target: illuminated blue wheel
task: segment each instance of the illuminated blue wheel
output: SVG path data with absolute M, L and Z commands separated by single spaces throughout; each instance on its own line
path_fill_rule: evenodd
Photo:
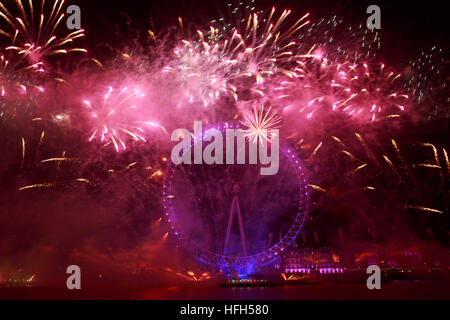
M 260 165 L 176 165 L 170 162 L 166 171 L 162 195 L 165 213 L 172 230 L 179 243 L 192 252 L 196 258 L 225 272 L 236 272 L 248 274 L 260 266 L 273 262 L 294 242 L 304 225 L 308 212 L 308 189 L 302 163 L 293 150 L 284 144 L 280 149 L 280 170 L 276 176 L 260 176 Z M 238 128 L 224 124 L 215 127 L 223 132 L 229 128 Z

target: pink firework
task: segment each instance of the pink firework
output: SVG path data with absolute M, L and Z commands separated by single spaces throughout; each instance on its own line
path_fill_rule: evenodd
M 338 73 L 332 85 L 336 92 L 337 101 L 332 106 L 333 111 L 342 111 L 349 115 L 363 120 L 374 121 L 391 117 L 397 117 L 407 108 L 409 97 L 403 93 L 401 83 L 402 75 L 392 72 L 383 63 L 375 67 L 371 67 L 366 63 L 361 64 L 347 64 L 338 66 Z
M 255 107 L 252 111 L 248 111 L 243 114 L 243 120 L 240 122 L 247 131 L 247 135 L 248 139 L 254 143 L 262 143 L 265 141 L 270 141 L 271 136 L 274 129 L 278 129 L 281 123 L 281 119 L 278 115 L 276 111 L 273 111 L 271 107 L 266 110 L 263 105 L 259 107 Z
M 33 101 L 44 92 L 44 87 L 37 84 L 34 77 L 35 72 L 39 72 L 41 69 L 39 64 L 30 65 L 16 53 L 10 52 L 0 52 L 0 119 L 8 121 L 22 116 L 26 114 L 30 115 L 34 113 L 36 104 L 29 102 Z
M 5 49 L 14 51 L 28 60 L 30 64 L 42 63 L 45 57 L 58 54 L 67 54 L 71 52 L 87 52 L 83 48 L 72 47 L 74 40 L 78 38 L 84 37 L 84 30 L 77 30 L 60 37 L 55 34 L 64 17 L 63 8 L 64 0 L 54 0 L 50 1 L 46 4 L 45 0 L 37 1 L 31 1 L 16 0 L 18 16 L 13 15 L 10 10 L 0 3 L 0 16 L 5 23 L 6 21 L 6 27 L 0 30 L 0 35 L 9 38 L 11 45 Z M 33 2 L 40 2 L 36 7 Z
M 284 112 L 297 112 L 303 115 L 306 119 L 310 119 L 320 112 L 321 109 L 326 109 L 336 101 L 334 96 L 332 83 L 335 76 L 337 68 L 325 56 L 323 49 L 316 49 L 312 48 L 307 54 L 297 56 L 296 66 L 286 77 L 282 78 L 274 90 L 274 97 L 280 106 L 280 109 Z
M 237 28 L 230 30 L 233 34 L 229 41 L 230 44 L 234 42 L 237 46 L 232 47 L 232 51 L 238 59 L 242 75 L 254 79 L 257 84 L 262 84 L 266 78 L 277 74 L 290 73 L 291 62 L 295 60 L 293 51 L 296 44 L 295 39 L 301 29 L 310 23 L 306 20 L 309 16 L 309 12 L 292 24 L 286 22 L 292 12 L 289 10 L 284 10 L 280 16 L 276 18 L 276 9 L 272 8 L 268 15 L 259 15 L 255 13 L 249 15 L 244 24 Z
M 267 79 L 276 75 L 290 72 L 290 63 L 295 60 L 293 50 L 295 43 L 294 38 L 298 31 L 309 23 L 305 19 L 310 15 L 308 14 L 297 20 L 292 25 L 286 26 L 286 21 L 292 11 L 285 10 L 277 19 L 274 7 L 268 15 L 262 17 L 254 13 L 249 15 L 242 25 L 221 30 L 213 27 L 206 33 L 198 31 L 199 38 L 195 40 L 184 40 L 174 51 L 175 57 L 169 65 L 165 67 L 164 71 L 173 74 L 180 84 L 184 92 L 184 100 L 190 103 L 201 102 L 205 107 L 211 105 L 223 94 L 227 94 L 236 100 L 240 98 L 240 92 L 251 92 L 263 97 L 264 93 L 261 88 Z
M 179 106 L 184 102 L 193 103 L 200 102 L 205 108 L 212 104 L 222 95 L 227 94 L 237 100 L 236 91 L 236 87 L 230 83 L 236 73 L 236 67 L 237 61 L 230 57 L 223 46 L 213 40 L 206 42 L 202 32 L 198 31 L 201 41 L 190 41 L 184 40 L 174 51 L 175 58 L 170 65 L 164 68 L 164 72 L 171 74 L 181 86 L 183 91 Z
M 126 87 L 118 90 L 110 87 L 104 95 L 93 100 L 84 100 L 83 102 L 89 113 L 89 120 L 94 128 L 90 136 L 89 141 L 98 140 L 107 144 L 112 144 L 117 152 L 123 151 L 127 149 L 126 142 L 130 140 L 146 142 L 144 135 L 146 127 L 160 127 L 157 123 L 150 121 L 140 121 L 139 106 L 145 96 L 139 89 L 131 90 Z
M 17 54 L 8 55 L 2 54 L 0 57 L 0 97 L 23 95 L 29 92 L 30 87 L 34 88 L 41 92 L 44 91 L 42 87 L 29 84 L 27 80 L 24 76 L 29 73 L 41 71 L 40 63 L 29 65 L 22 60 Z

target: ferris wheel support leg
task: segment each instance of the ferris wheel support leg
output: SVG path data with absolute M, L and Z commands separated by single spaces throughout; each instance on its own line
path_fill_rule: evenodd
M 233 219 L 233 210 L 235 203 L 236 198 L 234 197 L 233 199 L 229 217 L 227 231 L 225 240 L 224 251 L 224 255 L 228 254 L 227 253 L 228 246 L 229 242 L 229 239 L 231 231 Z
M 239 221 L 240 232 L 241 236 L 242 244 L 244 255 L 245 257 L 249 256 L 247 254 L 246 237 L 245 239 L 244 227 L 241 213 L 239 201 L 237 197 L 236 196 L 236 201 L 238 217 Z

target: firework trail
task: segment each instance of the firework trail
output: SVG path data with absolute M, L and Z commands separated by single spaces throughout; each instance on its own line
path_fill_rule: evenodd
M 337 90 L 337 96 L 341 99 L 333 104 L 333 111 L 341 111 L 353 117 L 371 122 L 392 117 L 397 117 L 408 108 L 409 100 L 409 96 L 404 93 L 400 83 L 403 75 L 397 74 L 390 70 L 383 64 L 373 67 L 366 63 L 361 64 L 350 64 L 343 65 L 338 71 L 338 75 L 332 85 Z
M 41 63 L 37 63 L 32 65 L 28 65 L 23 63 L 23 59 L 21 57 L 14 54 L 8 54 L 8 52 L 2 52 L 0 58 L 0 82 L 1 96 L 4 97 L 9 94 L 13 95 L 19 92 L 26 93 L 27 91 L 27 82 L 24 76 L 29 72 L 39 72 L 44 71 L 40 68 Z
M 24 115 L 32 114 L 36 104 L 36 100 L 45 90 L 44 86 L 36 84 L 31 74 L 35 71 L 34 67 L 27 67 L 16 70 L 12 66 L 11 68 L 10 60 L 6 60 L 5 54 L 0 57 L 0 119 L 4 122 L 9 122 L 14 119 L 18 121 L 23 118 Z
M 448 211 L 448 163 L 445 149 L 439 150 L 435 145 L 427 143 L 399 145 L 395 139 L 391 139 L 390 144 L 381 150 L 369 147 L 362 136 L 355 133 L 357 144 L 360 150 L 353 150 L 336 137 L 332 138 L 341 149 L 342 153 L 354 167 L 348 171 L 351 178 L 355 175 L 363 175 L 377 193 L 381 193 L 385 199 L 391 199 L 393 208 L 418 210 L 427 213 L 437 213 L 442 214 Z M 433 208 L 426 204 L 432 197 L 440 193 L 441 201 L 438 201 L 440 208 Z M 407 160 L 407 155 L 400 149 L 405 149 L 418 160 Z M 417 158 L 418 153 L 424 155 L 426 160 L 419 160 L 424 156 Z M 385 188 L 386 181 L 390 181 L 390 188 Z M 425 174 L 423 170 L 429 170 Z
M 83 103 L 88 111 L 90 120 L 94 128 L 90 136 L 89 141 L 99 140 L 101 142 L 107 144 L 112 144 L 114 148 L 117 152 L 122 151 L 127 149 L 126 142 L 130 138 L 135 141 L 147 142 L 146 138 L 144 137 L 145 127 L 156 127 L 161 128 L 161 126 L 151 121 L 139 121 L 138 108 L 142 103 L 142 99 L 146 96 L 140 89 L 131 90 L 126 87 L 119 89 L 115 89 L 111 86 L 104 95 L 94 100 L 84 100 Z
M 0 61 L 0 95 L 1 109 L 0 114 L 2 119 L 8 121 L 36 111 L 37 95 L 45 91 L 42 76 L 44 72 L 46 60 L 48 56 L 73 52 L 86 52 L 86 50 L 78 48 L 72 48 L 71 45 L 76 39 L 84 36 L 83 30 L 78 30 L 60 38 L 56 34 L 64 16 L 62 12 L 64 1 L 28 1 L 16 0 L 12 9 L 0 2 L 0 19 L 2 23 L 0 30 L 0 35 L 2 42 L 7 42 L 6 46 L 2 46 Z
M 422 113 L 428 120 L 435 119 L 448 119 L 450 116 L 450 112 L 448 107 L 450 99 L 449 89 L 447 83 L 449 76 L 449 57 L 445 55 L 445 51 L 441 48 L 434 46 L 429 51 L 423 52 L 417 60 L 411 62 L 409 71 L 410 75 L 407 87 L 411 94 L 416 100 L 419 108 L 418 112 Z
M 449 163 L 446 149 L 429 143 L 399 143 L 394 139 L 373 139 L 373 132 L 364 134 L 346 132 L 346 130 L 335 130 L 340 136 L 331 136 L 318 143 L 303 139 L 298 142 L 297 147 L 299 154 L 306 158 L 305 165 L 311 175 L 309 187 L 313 204 L 312 216 L 317 224 L 323 222 L 322 229 L 327 230 L 325 221 L 335 221 L 333 228 L 344 228 L 356 238 L 364 239 L 368 237 L 375 241 L 391 241 L 397 237 L 390 232 L 399 227 L 410 233 L 411 224 L 415 224 L 423 233 L 430 224 L 437 222 L 445 226 L 448 221 L 448 196 L 449 178 L 448 171 Z M 410 237 L 415 238 L 414 234 L 402 233 L 401 242 Z
M 177 276 L 178 277 L 184 280 L 196 282 L 201 282 L 210 280 L 219 275 L 216 274 L 212 274 L 209 272 L 195 272 L 190 270 L 185 272 L 178 272 L 170 268 L 165 268 L 164 271 Z
M 8 121 L 17 117 L 19 113 L 23 115 L 29 111 L 30 103 L 28 102 L 32 101 L 45 91 L 44 86 L 37 83 L 34 74 L 41 71 L 40 63 L 30 65 L 25 62 L 23 58 L 14 53 L 8 52 L 9 51 L 4 52 L 0 50 L 0 118 L 5 121 Z
M 236 73 L 237 66 L 237 61 L 230 58 L 222 47 L 218 43 L 211 45 L 204 41 L 204 35 L 200 30 L 198 32 L 201 43 L 183 41 L 181 46 L 177 47 L 174 52 L 176 58 L 174 66 L 166 66 L 163 71 L 177 77 L 185 92 L 178 106 L 179 108 L 184 100 L 189 103 L 200 102 L 205 108 L 216 102 L 221 95 L 228 94 L 237 100 L 236 87 L 230 83 Z
M 369 61 L 376 60 L 379 51 L 381 47 L 381 38 L 378 30 L 369 30 L 365 24 L 355 26 L 336 15 L 329 18 L 321 18 L 311 22 L 297 38 L 298 46 L 297 50 L 300 52 L 305 52 L 314 47 L 323 51 L 323 57 L 337 64 L 347 61 L 350 63 L 356 63 L 362 61 Z
M 267 79 L 277 74 L 288 73 L 288 66 L 294 54 L 291 50 L 295 43 L 291 38 L 308 23 L 307 18 L 308 14 L 297 20 L 292 26 L 285 28 L 285 22 L 292 12 L 285 10 L 277 19 L 274 7 L 266 17 L 262 18 L 255 13 L 250 15 L 242 26 L 234 27 L 224 30 L 212 27 L 208 32 L 198 31 L 198 40 L 184 40 L 174 49 L 174 60 L 163 70 L 176 76 L 185 92 L 184 97 L 188 103 L 199 102 L 206 107 L 217 101 L 221 95 L 227 94 L 235 100 L 242 98 L 249 94 L 265 95 L 261 89 Z
M 64 0 L 59 0 L 49 1 L 46 6 L 45 0 L 41 0 L 37 7 L 34 3 L 40 1 L 29 1 L 15 0 L 16 8 L 15 8 L 18 13 L 17 17 L 0 2 L 0 16 L 5 24 L 4 28 L 0 29 L 0 35 L 8 38 L 11 43 L 6 49 L 14 51 L 29 61 L 30 65 L 40 64 L 42 65 L 46 57 L 59 54 L 67 54 L 73 52 L 88 52 L 81 48 L 71 47 L 72 43 L 79 38 L 84 37 L 84 30 L 78 30 L 70 33 L 62 37 L 58 37 L 55 33 L 60 25 L 64 17 L 63 8 Z
M 321 108 L 332 109 L 329 107 L 336 103 L 336 99 L 332 84 L 339 68 L 335 66 L 324 56 L 322 50 L 311 48 L 308 53 L 297 57 L 296 66 L 288 77 L 280 80 L 280 84 L 274 89 L 274 96 L 280 108 L 283 112 L 295 111 L 304 114 L 307 119 L 311 118 L 319 112 Z
M 278 127 L 281 123 L 281 119 L 278 115 L 276 111 L 273 111 L 270 106 L 266 111 L 263 105 L 258 108 L 255 106 L 252 112 L 248 111 L 242 115 L 243 119 L 241 123 L 246 130 L 246 134 L 249 140 L 255 143 L 262 143 L 266 141 L 269 142 L 271 141 L 272 130 L 280 128 Z
M 158 189 L 166 159 L 161 157 L 157 144 L 149 143 L 149 146 L 130 147 L 129 153 L 131 160 L 127 157 L 116 156 L 111 159 L 111 153 L 97 151 L 94 145 L 83 145 L 83 137 L 72 136 L 64 137 L 60 125 L 50 122 L 34 122 L 35 130 L 44 130 L 38 136 L 32 135 L 21 137 L 19 145 L 15 148 L 18 156 L 17 165 L 19 176 L 17 183 L 17 191 L 43 191 L 47 190 L 76 192 L 78 190 L 86 191 L 93 190 L 109 192 L 117 188 L 126 179 L 135 190 L 142 189 L 151 190 L 152 196 L 157 197 L 158 192 L 152 188 Z M 61 137 L 63 141 L 56 142 L 55 135 Z M 82 148 L 73 148 L 73 145 L 82 145 Z M 65 149 L 61 149 L 61 145 L 65 145 Z

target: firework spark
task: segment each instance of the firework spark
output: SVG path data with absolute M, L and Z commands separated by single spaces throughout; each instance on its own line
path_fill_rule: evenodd
M 281 123 L 281 119 L 278 115 L 276 111 L 273 111 L 270 107 L 266 112 L 263 106 L 258 108 L 254 108 L 252 112 L 245 112 L 243 115 L 243 119 L 241 123 L 247 131 L 247 137 L 254 143 L 269 141 L 271 140 L 272 130 L 277 129 Z
M 126 150 L 126 141 L 130 138 L 135 141 L 141 141 L 146 142 L 146 138 L 144 137 L 145 127 L 153 127 L 162 128 L 157 123 L 150 121 L 139 121 L 138 107 L 145 95 L 140 89 L 131 90 L 127 87 L 117 90 L 110 86 L 108 90 L 102 97 L 92 100 L 84 100 L 83 102 L 89 112 L 89 116 L 94 128 L 93 132 L 90 134 L 89 141 L 99 140 L 108 144 L 112 144 L 117 152 Z
M 364 150 L 365 158 L 352 156 L 354 161 L 360 164 L 355 170 L 351 170 L 351 174 L 361 174 L 373 180 L 374 177 L 369 177 L 373 169 L 378 174 L 382 171 L 386 176 L 383 181 L 390 179 L 394 182 L 390 189 L 382 188 L 376 189 L 391 194 L 396 191 L 401 191 L 395 198 L 398 201 L 419 203 L 428 201 L 427 198 L 430 194 L 437 195 L 435 189 L 436 187 L 440 188 L 440 192 L 442 196 L 440 203 L 444 210 L 417 204 L 404 204 L 405 208 L 414 209 L 425 212 L 432 213 L 442 213 L 448 210 L 448 197 L 446 181 L 447 168 L 440 165 L 441 162 L 445 163 L 446 156 L 445 149 L 440 153 L 438 149 L 435 145 L 428 143 L 424 143 L 416 145 L 405 145 L 401 148 L 417 151 L 417 147 L 425 148 L 430 151 L 431 157 L 424 163 L 417 164 L 412 161 L 407 161 L 405 154 L 401 152 L 401 149 L 396 140 L 391 139 L 391 148 L 386 149 L 384 154 L 377 155 L 373 148 L 369 148 L 362 136 L 357 134 L 357 139 Z M 433 177 L 431 182 L 424 182 L 420 170 L 436 170 L 437 175 L 434 175 L 432 171 L 428 171 L 427 177 Z M 351 154 L 348 150 L 342 150 L 345 153 Z M 390 156 L 386 155 L 392 153 L 395 155 Z M 420 152 L 419 154 L 428 154 Z
M 12 93 L 26 93 L 27 89 L 26 82 L 21 80 L 24 74 L 28 72 L 43 71 L 40 67 L 41 63 L 37 63 L 32 65 L 23 64 L 23 59 L 19 56 L 15 55 L 11 55 L 1 54 L 0 59 L 0 90 L 1 88 L 0 96 L 5 97 L 8 92 L 8 88 L 12 89 L 13 88 L 17 89 Z
M 262 17 L 257 14 L 251 14 L 248 18 L 242 33 L 237 29 L 232 30 L 233 35 L 229 43 L 233 43 L 238 38 L 237 45 L 231 49 L 239 57 L 239 61 L 244 62 L 243 75 L 255 78 L 257 84 L 263 84 L 265 76 L 270 76 L 275 74 L 289 72 L 289 66 L 294 54 L 293 48 L 297 42 L 292 40 L 299 31 L 304 27 L 309 24 L 309 21 L 305 21 L 309 16 L 309 12 L 288 27 L 285 22 L 291 14 L 291 10 L 284 10 L 277 20 L 275 17 L 276 8 L 272 9 L 267 17 Z
M 407 88 L 411 94 L 417 101 L 419 107 L 418 111 L 425 115 L 429 120 L 433 118 L 438 119 L 448 119 L 450 116 L 448 105 L 450 101 L 449 91 L 446 79 L 449 77 L 449 65 L 445 50 L 434 46 L 429 51 L 423 52 L 419 58 L 411 63 L 409 78 Z
M 75 40 L 84 36 L 84 30 L 77 30 L 59 38 L 55 33 L 60 25 L 64 17 L 63 8 L 64 0 L 57 0 L 51 1 L 46 5 L 45 0 L 41 0 L 38 8 L 34 5 L 34 1 L 15 0 L 19 16 L 14 15 L 0 2 L 0 16 L 6 24 L 6 28 L 0 30 L 0 35 L 7 37 L 11 41 L 11 45 L 5 50 L 12 50 L 28 60 L 33 65 L 38 64 L 42 64 L 44 59 L 49 56 L 59 54 L 67 54 L 73 52 L 87 52 L 85 49 L 69 47 Z
M 173 274 L 185 280 L 196 282 L 200 282 L 210 280 L 215 276 L 209 272 L 201 272 L 195 273 L 194 271 L 178 272 L 170 268 L 165 268 L 164 270 L 169 273 Z
M 341 17 L 334 15 L 328 18 L 320 18 L 313 21 L 311 23 L 298 38 L 298 51 L 305 51 L 313 46 L 317 48 L 324 49 L 324 57 L 336 64 L 342 63 L 342 61 L 352 61 L 352 62 L 376 58 L 378 51 L 381 47 L 381 38 L 378 30 L 371 30 L 367 28 L 366 24 L 354 25 L 350 24 Z
M 336 97 L 334 96 L 332 83 L 338 69 L 328 59 L 324 57 L 324 51 L 313 47 L 305 54 L 297 56 L 296 66 L 280 83 L 274 90 L 276 93 L 275 97 L 281 104 L 283 112 L 287 112 L 294 110 L 304 114 L 307 119 L 310 119 L 319 112 L 321 108 L 327 109 L 336 102 Z
M 35 98 L 39 94 L 44 92 L 45 90 L 43 86 L 35 84 L 33 73 L 41 71 L 41 64 L 39 63 L 30 65 L 20 56 L 15 53 L 9 52 L 0 53 L 0 118 L 9 120 L 15 118 L 19 112 L 22 114 L 26 112 L 29 108 L 29 104 L 30 98 Z
M 230 82 L 235 71 L 237 61 L 229 58 L 226 54 L 225 50 L 217 44 L 210 44 L 204 41 L 199 42 L 183 41 L 181 45 L 174 50 L 175 59 L 170 65 L 164 68 L 164 72 L 170 73 L 176 76 L 181 84 L 185 92 L 179 106 L 184 101 L 191 103 L 199 101 L 206 107 L 214 103 L 222 94 L 228 94 L 237 100 L 236 89 Z M 204 40 L 203 32 L 198 31 L 200 38 Z
M 289 73 L 289 66 L 294 54 L 292 50 L 295 44 L 292 37 L 310 21 L 305 21 L 309 14 L 302 17 L 289 27 L 285 28 L 285 22 L 292 11 L 286 10 L 276 19 L 274 7 L 267 17 L 261 17 L 255 13 L 250 14 L 244 25 L 236 27 L 230 27 L 223 30 L 211 27 L 207 33 L 197 30 L 198 40 L 184 40 L 174 49 L 175 59 L 163 70 L 177 76 L 185 91 L 184 98 L 190 103 L 198 101 L 206 107 L 215 102 L 225 92 L 237 101 L 241 92 L 250 92 L 263 97 L 264 93 L 261 89 L 266 79 L 277 74 Z
M 342 65 L 338 72 L 338 75 L 332 85 L 337 90 L 337 96 L 341 99 L 333 104 L 333 111 L 341 111 L 351 116 L 366 120 L 373 122 L 380 119 L 394 116 L 405 111 L 408 105 L 409 97 L 401 91 L 401 85 L 398 84 L 403 76 L 388 70 L 384 64 L 380 64 L 377 68 L 372 68 L 366 63 L 359 65 Z

